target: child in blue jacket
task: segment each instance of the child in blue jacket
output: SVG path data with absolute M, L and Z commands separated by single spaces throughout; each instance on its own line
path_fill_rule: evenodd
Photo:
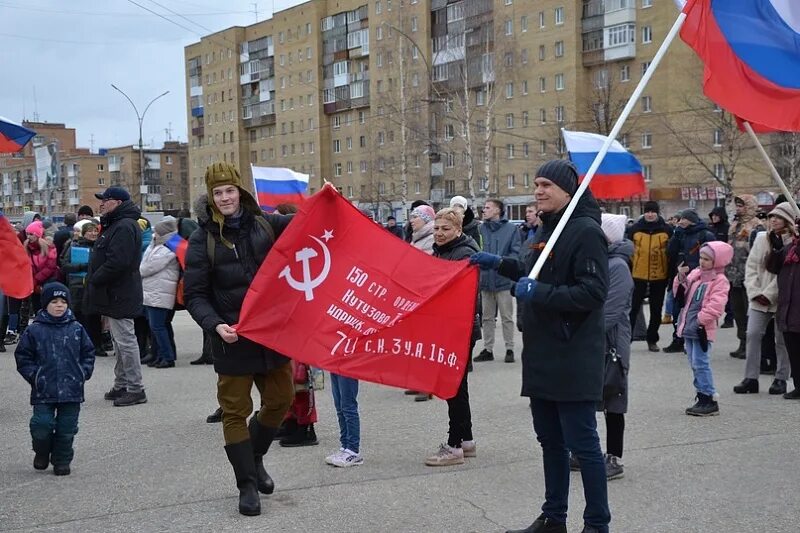
M 92 375 L 95 358 L 94 347 L 86 331 L 76 319 L 70 309 L 70 293 L 67 287 L 60 283 L 55 282 L 44 285 L 42 292 L 42 309 L 36 316 L 33 324 L 27 328 L 21 337 L 15 352 L 15 357 L 18 371 L 32 387 L 30 402 L 33 407 L 33 415 L 30 421 L 30 429 L 35 455 L 33 463 L 35 470 L 45 470 L 52 462 L 54 475 L 68 475 L 74 453 L 73 446 L 74 437 L 78 430 L 78 418 L 81 404 L 84 400 L 84 384 Z

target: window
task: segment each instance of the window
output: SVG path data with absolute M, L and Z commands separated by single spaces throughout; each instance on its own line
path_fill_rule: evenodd
M 376 31 L 376 40 L 381 40 L 383 39 L 383 35 L 382 26 L 377 26 Z
M 312 31 L 312 27 L 311 23 L 306 23 L 306 25 L 305 29 L 306 35 L 310 35 Z
M 564 55 L 564 41 L 556 41 L 554 49 L 555 57 L 563 57 Z
M 559 25 L 564 23 L 564 8 L 562 7 L 557 7 L 559 8 L 555 8 L 555 25 Z
M 564 75 L 565 74 L 561 73 L 555 75 L 555 88 L 557 91 L 564 90 Z
M 382 5 L 380 0 L 377 0 L 375 3 L 375 10 L 376 14 L 381 14 L 382 12 Z
M 528 158 L 530 155 L 530 148 L 528 143 L 523 143 L 523 157 Z
M 359 111 L 359 123 L 361 124 L 365 124 L 366 114 L 364 111 Z
M 446 125 L 445 126 L 445 135 L 444 135 L 446 140 L 452 140 L 454 137 L 454 125 L 452 124 L 448 124 Z
M 642 97 L 642 112 L 647 113 L 651 112 L 652 110 L 652 101 L 650 96 L 646 96 Z
M 540 153 L 541 155 L 545 155 L 547 150 L 547 141 L 541 140 L 540 143 Z
M 508 189 L 514 189 L 515 187 L 515 175 L 513 174 L 508 174 L 507 177 L 507 181 Z
M 651 64 L 650 60 L 645 62 L 642 62 L 641 67 L 641 72 L 643 76 L 645 75 Z
M 648 132 L 646 132 L 642 134 L 642 148 L 644 149 L 648 149 L 652 148 L 652 134 Z
M 487 191 L 488 190 L 489 182 L 488 177 L 482 176 L 479 180 L 479 190 L 483 191 Z
M 339 141 L 338 139 L 333 141 L 333 149 L 334 153 L 341 153 L 341 149 L 340 140 Z
M 540 45 L 539 48 L 539 60 L 541 61 L 545 59 L 546 55 L 546 50 L 544 45 Z
M 504 0 L 504 4 L 507 5 L 511 5 L 513 4 L 513 0 Z
M 544 93 L 546 90 L 546 78 L 542 77 L 540 77 L 539 80 L 539 84 L 540 92 Z
M 723 180 L 726 178 L 726 174 L 724 165 L 722 164 L 716 163 L 718 164 L 714 164 L 714 176 L 718 179 Z
M 377 139 L 378 145 L 384 145 L 385 143 L 385 132 L 381 131 L 378 133 Z
M 416 32 L 418 29 L 418 20 L 416 16 L 415 16 L 411 18 L 411 30 L 412 32 Z
M 508 144 L 506 145 L 507 155 L 508 159 L 514 159 L 514 144 Z
M 455 162 L 456 158 L 454 153 L 453 152 L 449 152 L 447 153 L 446 154 L 446 165 L 445 163 L 446 168 L 454 168 L 455 166 Z
M 629 135 L 626 133 L 621 136 L 619 140 L 620 144 L 625 148 L 629 148 Z
M 558 106 L 556 107 L 555 108 L 555 118 L 558 123 L 562 123 L 565 122 L 565 118 L 564 107 L 562 106 Z
M 522 114 L 522 123 L 523 127 L 528 127 L 529 123 L 529 112 L 527 111 L 523 111 Z
M 506 20 L 504 24 L 505 34 L 506 36 L 510 36 L 513 35 L 513 20 L 509 19 L 507 20 Z
M 513 82 L 507 82 L 505 88 L 505 94 L 507 99 L 509 99 L 513 98 L 514 94 L 514 87 Z
M 337 177 L 342 175 L 342 164 L 340 163 L 336 163 L 335 166 L 335 170 L 334 175 L 337 176 Z
M 653 5 L 652 2 L 654 0 L 641 0 L 641 7 L 644 8 L 648 8 L 652 6 Z
M 514 127 L 514 115 L 512 114 L 506 114 L 506 128 L 509 129 L 513 129 Z
M 504 55 L 504 63 L 506 67 L 512 67 L 514 62 L 513 57 L 513 52 L 509 52 Z
M 651 43 L 652 41 L 652 27 L 650 26 L 643 26 L 642 29 L 642 43 L 646 44 L 647 43 Z
M 104 171 L 104 164 L 98 164 L 97 166 L 97 170 L 101 172 Z M 172 164 L 169 161 L 169 155 L 168 158 L 168 164 Z
M 540 28 L 544 28 L 545 26 L 545 14 L 542 10 L 538 15 L 539 19 L 539 26 Z
M 415 182 L 414 183 L 414 194 L 421 194 L 421 182 L 417 181 Z
M 722 129 L 718 128 L 714 130 L 713 135 L 713 143 L 715 147 L 720 147 L 723 143 L 723 138 L 724 138 Z
M 624 65 L 620 67 L 620 80 L 621 82 L 625 82 L 630 81 L 630 66 L 628 65 Z
M 652 165 L 643 165 L 642 168 L 642 172 L 644 179 L 646 182 L 650 182 L 652 179 Z
M 520 60 L 522 64 L 527 64 L 528 62 L 528 52 L 527 47 L 526 49 L 522 49 L 520 53 Z
M 352 161 L 348 161 L 346 164 L 347 172 L 348 174 L 352 174 L 353 170 L 353 166 Z M 350 185 L 349 190 L 349 196 L 352 196 L 352 188 Z
M 635 43 L 635 24 L 623 24 L 610 27 L 605 30 L 605 36 L 608 47 L 618 46 L 628 44 Z
M 347 149 L 351 151 L 353 146 L 352 137 L 347 137 L 346 140 Z
M 314 142 L 312 141 L 313 142 L 309 142 L 309 153 L 313 154 L 314 152 Z
M 360 160 L 360 172 L 362 173 L 366 173 L 367 171 L 367 161 L 362 160 L 361 162 Z
M 333 129 L 339 129 L 341 126 L 341 116 L 336 114 L 333 118 Z
M 527 95 L 528 93 L 528 82 L 527 80 L 523 80 L 521 83 L 521 91 L 523 95 Z

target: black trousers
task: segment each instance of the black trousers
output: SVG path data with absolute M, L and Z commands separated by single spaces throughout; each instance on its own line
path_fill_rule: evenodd
M 729 297 L 732 303 L 733 313 L 737 331 L 737 338 L 742 342 L 746 341 L 747 320 L 748 300 L 745 288 L 743 287 L 734 287 L 732 286 L 730 290 Z
M 658 331 L 661 324 L 662 316 L 662 311 L 667 285 L 667 280 L 652 281 L 640 280 L 634 279 L 634 288 L 630 318 L 632 331 L 634 331 L 638 314 L 642 305 L 643 300 L 649 293 L 649 303 L 650 315 L 649 324 L 647 330 L 647 343 L 657 343 L 659 339 Z
M 624 436 L 625 421 L 624 414 L 618 413 L 611 413 L 605 412 L 607 442 L 606 453 L 622 459 Z
M 462 441 L 469 441 L 473 440 L 471 417 L 471 411 L 469 402 L 468 381 L 468 373 L 465 368 L 458 391 L 454 397 L 447 400 L 449 420 L 449 426 L 448 445 L 452 447 L 456 447 L 460 448 Z M 470 347 L 470 354 L 475 344 L 473 343 Z
M 783 332 L 785 342 L 790 362 L 791 370 L 791 374 L 796 389 L 800 384 L 800 332 Z
M 94 346 L 97 348 L 102 346 L 102 327 L 101 316 L 96 314 L 87 314 L 74 308 L 73 311 L 77 320 L 86 330 Z

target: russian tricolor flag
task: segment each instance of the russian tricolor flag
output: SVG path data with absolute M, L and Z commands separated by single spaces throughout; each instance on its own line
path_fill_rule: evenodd
M 24 127 L 6 118 L 0 117 L 0 153 L 15 153 L 21 151 L 26 144 L 37 134 L 34 131 Z
M 185 260 L 188 247 L 188 241 L 176 233 L 163 244 L 174 253 L 182 269 L 186 268 Z
M 296 172 L 288 168 L 268 167 L 259 167 L 251 165 L 252 174 L 258 203 L 262 210 L 269 213 L 274 212 L 278 204 L 289 203 L 299 206 L 305 200 L 305 194 L 308 189 L 309 175 Z
M 618 142 L 614 139 L 609 150 L 589 186 L 594 196 L 601 199 L 623 199 L 646 194 L 646 188 L 641 163 Z M 584 178 L 603 145 L 606 141 L 606 137 L 598 134 L 562 130 L 569 157 L 578 169 L 580 180 Z

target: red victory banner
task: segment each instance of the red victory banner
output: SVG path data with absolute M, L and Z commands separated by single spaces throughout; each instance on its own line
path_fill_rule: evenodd
M 245 298 L 236 330 L 240 335 L 304 363 L 342 375 L 372 382 L 431 393 L 445 399 L 455 395 L 466 368 L 475 309 L 478 273 L 467 261 L 453 262 L 431 257 L 399 239 L 361 213 L 330 186 L 326 187 L 304 202 L 298 213 L 273 247 L 258 272 Z

